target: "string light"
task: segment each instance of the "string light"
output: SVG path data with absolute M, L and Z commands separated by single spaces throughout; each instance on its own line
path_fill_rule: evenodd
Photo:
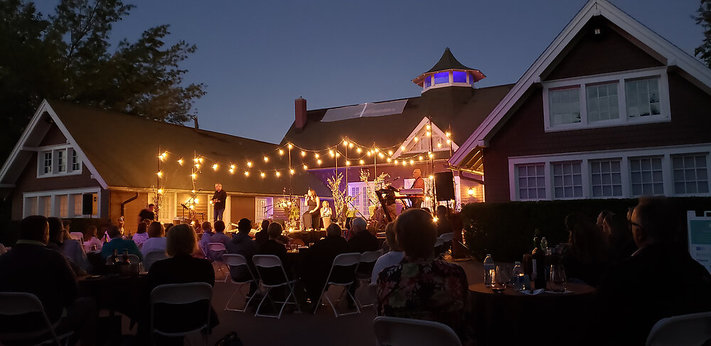
M 317 153 L 315 153 L 314 156 L 316 159 L 319 159 L 319 154 Z
M 447 139 L 446 143 L 449 144 L 451 143 L 451 140 L 449 139 Z
M 230 164 L 230 168 L 231 170 L 235 170 L 236 169 L 236 165 L 234 164 Z
M 308 170 L 308 166 L 305 164 L 304 163 L 303 168 L 304 170 Z
M 445 134 L 447 138 L 451 137 L 451 133 L 450 132 L 446 132 Z
M 428 130 L 432 129 L 431 128 L 431 127 L 428 123 L 426 126 L 427 131 Z
M 360 147 L 356 149 L 356 151 L 359 155 L 362 151 Z M 368 153 L 370 154 L 370 150 Z
M 434 156 L 434 154 L 430 152 L 428 155 L 431 160 Z
M 375 153 L 379 153 L 379 149 L 377 148 L 375 148 L 374 151 Z
M 411 165 L 414 165 L 414 160 L 411 159 L 410 162 Z
M 279 175 L 281 175 L 279 171 L 277 171 L 276 170 L 275 175 L 277 178 L 281 176 Z
M 198 159 L 199 163 L 201 163 L 202 164 L 204 159 L 205 158 L 201 157 Z
M 159 171 L 156 173 L 159 178 L 162 178 L 163 172 L 161 171 Z
M 293 147 L 293 146 L 290 142 L 288 145 L 288 149 L 292 149 Z
M 190 193 L 195 194 L 196 191 L 194 189 L 190 191 L 192 192 Z
M 291 175 L 294 175 L 295 174 L 295 170 L 294 169 L 290 169 L 290 171 L 289 171 Z
M 370 150 L 369 152 L 368 150 L 367 155 L 369 157 L 372 155 Z
M 195 198 L 194 201 L 195 204 L 198 204 L 199 203 L 199 199 L 197 198 Z
M 264 156 L 263 159 L 265 163 L 269 161 L 269 157 L 268 156 Z
M 219 167 L 220 166 L 216 163 L 212 165 L 212 169 L 215 171 L 217 171 Z
M 244 175 L 247 177 L 248 177 L 250 173 L 248 172 L 250 171 L 244 171 Z
M 199 170 L 201 166 L 200 163 L 196 163 L 195 165 L 196 169 L 198 169 Z
M 349 148 L 353 148 L 354 147 L 354 143 L 350 142 L 348 145 Z
M 346 161 L 346 165 L 349 166 L 351 165 L 351 162 L 350 161 Z
M 417 137 L 414 137 L 414 141 L 417 142 L 419 141 L 419 137 L 415 136 Z
M 177 161 L 178 163 L 178 164 L 182 166 L 184 162 L 183 158 L 181 158 Z
M 252 162 L 251 161 L 247 161 L 247 165 L 250 169 L 252 166 Z
M 430 180 L 434 180 L 434 177 L 435 176 L 431 175 L 428 177 Z
M 284 155 L 284 151 L 282 149 L 278 149 L 280 150 L 278 151 L 280 156 L 283 156 Z
M 348 145 L 349 144 L 347 140 L 344 140 L 343 143 L 343 145 L 347 147 Z
M 265 178 L 266 176 L 267 175 L 263 172 L 260 172 L 260 174 L 261 178 Z
M 418 160 L 421 161 L 423 160 L 423 156 L 419 155 L 421 156 L 418 156 Z
M 318 159 L 317 162 L 318 165 L 321 165 L 322 164 L 322 160 L 320 159 Z
M 387 162 L 390 163 L 392 161 L 391 158 L 387 158 Z
M 304 151 L 301 151 L 301 156 L 304 157 L 308 154 Z
M 157 190 L 158 195 L 159 194 L 163 194 L 164 190 L 161 188 Z
M 362 165 L 364 164 L 364 160 L 362 158 L 360 161 L 359 159 L 359 164 Z
M 383 157 L 384 159 L 384 155 L 382 153 L 378 153 L 378 157 L 382 159 Z
M 427 137 L 430 137 L 431 136 L 431 132 L 429 131 L 426 132 Z
M 196 173 L 192 173 L 191 176 L 191 177 L 193 180 L 197 178 L 197 174 Z M 194 189 L 193 192 L 194 194 Z
M 339 152 L 336 152 L 335 155 L 336 158 L 339 158 L 341 156 Z
M 393 155 L 393 151 L 392 150 L 388 150 L 388 155 L 391 156 Z M 403 149 L 404 151 L 404 148 Z
M 235 173 L 235 169 L 233 168 L 231 168 L 228 170 L 230 174 L 234 174 Z
M 404 145 L 403 145 L 399 148 L 404 152 L 406 149 Z
M 441 148 L 442 146 L 441 142 L 438 142 L 437 145 L 438 148 Z

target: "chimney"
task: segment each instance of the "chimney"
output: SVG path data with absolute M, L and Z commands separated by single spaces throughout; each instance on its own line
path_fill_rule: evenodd
M 195 129 L 199 129 L 198 119 L 197 115 L 193 117 L 194 123 L 194 127 Z
M 300 130 L 304 128 L 306 124 L 307 120 L 306 99 L 300 97 L 297 99 L 295 99 L 295 128 Z

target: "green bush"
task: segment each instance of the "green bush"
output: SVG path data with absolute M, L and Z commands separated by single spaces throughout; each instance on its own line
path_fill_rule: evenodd
M 564 226 L 564 220 L 566 215 L 573 212 L 581 212 L 594 220 L 600 211 L 606 209 L 617 213 L 626 214 L 629 207 L 634 207 L 637 203 L 637 199 L 593 199 L 589 200 L 578 200 L 494 203 L 475 203 L 465 205 L 462 210 L 462 218 L 466 243 L 475 258 L 481 260 L 490 252 L 495 260 L 512 262 L 521 259 L 523 254 L 532 250 L 534 230 L 538 228 L 551 244 L 565 243 L 568 239 L 568 233 Z M 711 198 L 689 197 L 687 198 L 670 198 L 676 207 L 677 215 L 685 220 L 686 210 L 695 210 L 699 212 L 706 210 L 711 210 Z M 682 237 L 686 240 L 686 228 L 682 226 L 683 233 Z

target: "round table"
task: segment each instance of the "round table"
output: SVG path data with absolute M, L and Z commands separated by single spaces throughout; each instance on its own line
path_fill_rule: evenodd
M 537 295 L 527 295 L 508 287 L 502 293 L 495 293 L 482 283 L 469 285 L 470 297 L 470 320 L 480 345 L 518 344 L 533 345 L 541 344 L 550 345 L 586 345 L 586 336 L 593 324 L 595 288 L 582 283 L 568 283 L 566 293 L 545 292 Z

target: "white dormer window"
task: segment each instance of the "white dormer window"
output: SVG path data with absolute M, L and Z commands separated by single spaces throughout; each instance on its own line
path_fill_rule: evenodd
M 643 123 L 664 122 L 671 120 L 667 76 L 665 68 L 656 68 L 624 73 L 608 74 L 543 82 L 543 91 L 544 121 L 546 131 L 560 131 L 604 127 L 632 125 Z
M 82 165 L 77 153 L 74 149 L 66 145 L 59 146 L 45 147 L 41 148 L 38 154 L 38 177 L 51 177 L 69 175 L 80 174 L 82 169 Z

